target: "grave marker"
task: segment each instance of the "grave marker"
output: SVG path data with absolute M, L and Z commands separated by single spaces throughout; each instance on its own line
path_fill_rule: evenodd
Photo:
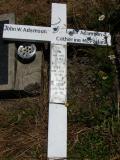
M 3 37 L 4 39 L 20 41 L 30 41 L 34 42 L 39 41 L 50 41 L 51 43 L 51 60 L 50 65 L 51 63 L 50 74 L 50 82 L 49 105 L 49 115 L 48 136 L 48 158 L 53 160 L 54 159 L 65 159 L 67 156 L 67 108 L 65 105 L 67 101 L 67 43 L 74 43 L 92 45 L 101 45 L 105 46 L 106 45 L 110 46 L 111 44 L 111 37 L 109 33 L 105 32 L 88 31 L 84 30 L 67 29 L 66 4 L 53 3 L 52 6 L 52 12 L 51 27 L 42 27 L 18 25 L 5 24 L 4 27 Z
M 42 51 L 37 51 L 38 55 L 37 53 L 35 60 L 32 62 L 28 64 L 24 64 L 22 63 L 17 59 L 15 54 L 16 50 L 15 44 L 13 42 L 3 41 L 2 34 L 3 36 L 3 30 L 4 24 L 11 23 L 13 26 L 15 22 L 15 18 L 14 14 L 2 14 L 4 15 L 0 15 L 0 91 L 3 91 L 8 90 L 6 91 L 13 90 L 19 90 L 23 91 L 23 90 L 28 92 L 31 94 L 35 93 L 40 93 L 41 92 L 40 88 L 41 86 L 41 82 L 42 64 Z M 38 89 L 40 89 L 36 92 L 36 88 Z M 38 62 L 39 60 L 39 64 Z
M 38 51 L 37 50 L 36 55 L 35 59 L 32 62 L 28 64 L 26 63 L 27 64 L 21 63 L 18 59 L 16 62 L 16 73 L 15 86 L 15 90 L 21 90 L 33 95 L 35 95 L 41 93 L 41 88 L 42 76 L 41 78 L 42 74 L 42 65 L 43 55 L 42 51 Z

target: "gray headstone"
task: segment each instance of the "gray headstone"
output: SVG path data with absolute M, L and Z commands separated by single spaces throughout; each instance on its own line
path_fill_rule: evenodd
M 15 18 L 14 14 L 2 14 L 4 15 L 0 15 L 0 91 L 9 90 L 13 90 L 14 88 L 14 84 L 15 76 L 14 78 L 15 72 L 15 47 L 14 43 L 10 43 L 6 41 L 3 41 L 2 35 L 3 33 L 3 27 L 5 23 L 9 23 L 14 24 L 15 22 Z
M 38 51 L 37 50 L 36 55 L 35 59 L 32 62 L 28 64 L 25 64 L 21 63 L 18 59 L 17 61 L 16 76 L 15 89 L 18 90 L 22 90 L 31 94 L 37 93 L 37 94 L 41 92 L 41 88 L 42 74 L 42 62 L 43 58 L 42 58 L 43 56 L 42 51 Z

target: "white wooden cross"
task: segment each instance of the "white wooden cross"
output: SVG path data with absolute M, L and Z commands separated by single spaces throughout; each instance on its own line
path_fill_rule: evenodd
M 66 4 L 54 3 L 52 5 L 52 12 L 51 27 L 45 27 L 21 25 L 9 24 L 5 24 L 4 26 L 3 37 L 4 39 L 20 41 L 28 41 L 32 42 L 41 41 L 47 41 L 51 42 L 51 60 L 50 77 L 49 100 L 49 113 L 48 136 L 48 158 L 53 160 L 54 159 L 59 159 L 57 158 L 65 159 L 67 156 L 67 108 L 65 104 L 66 104 L 67 100 L 67 43 L 76 43 L 90 45 L 106 45 L 110 46 L 111 44 L 111 37 L 109 33 L 83 30 L 67 29 L 67 21 Z

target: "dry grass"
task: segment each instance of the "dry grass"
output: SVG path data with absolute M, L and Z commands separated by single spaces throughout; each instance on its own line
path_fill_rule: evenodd
M 17 99 L 1 101 L 0 104 L 0 158 L 1 160 L 5 159 L 9 159 L 22 160 L 22 159 L 27 160 L 31 160 L 31 157 L 37 159 L 46 159 L 47 143 L 47 129 L 48 117 L 47 119 L 48 113 L 48 88 L 47 69 L 47 65 L 44 65 L 44 71 L 43 78 L 44 76 L 43 90 L 42 95 L 38 96 L 38 97 Z
M 35 160 L 39 159 L 44 160 L 46 159 L 47 143 L 47 134 L 48 112 L 48 62 L 45 62 L 43 74 L 43 89 L 42 95 L 36 97 L 30 98 L 23 98 L 11 100 L 5 100 L 0 102 L 0 160 Z M 19 24 L 23 24 L 42 25 L 46 26 L 50 25 L 51 21 L 51 2 L 59 2 L 64 3 L 65 1 L 68 5 L 68 26 L 71 26 L 73 28 L 82 28 L 86 29 L 91 27 L 88 26 L 94 21 L 97 21 L 99 15 L 103 14 L 112 10 L 115 6 L 117 2 L 110 0 L 76 0 L 78 1 L 72 0 L 60 0 L 62 1 L 54 0 L 55 1 L 49 0 L 0 0 L 0 14 L 14 12 L 16 16 L 16 22 Z M 91 114 L 93 114 L 93 105 L 97 107 L 97 103 L 92 105 L 92 99 L 95 95 L 99 94 L 97 90 L 90 88 L 94 84 L 89 87 L 80 84 L 83 82 L 87 75 L 87 72 L 91 67 L 84 64 L 79 64 L 79 60 L 78 57 L 72 58 L 68 64 L 70 66 L 69 71 L 70 71 L 69 78 L 69 82 L 73 74 L 69 91 L 74 94 L 74 101 L 68 109 L 69 111 L 72 110 L 72 115 L 75 119 L 79 118 L 79 114 L 81 114 L 81 108 L 89 109 Z M 68 137 L 71 142 L 69 146 L 70 150 L 74 148 L 78 141 L 78 135 L 92 129 L 80 123 L 69 122 L 68 129 L 69 129 L 69 133 Z M 69 53 L 76 54 L 81 52 L 79 48 L 74 47 L 73 53 L 71 50 Z M 105 27 L 99 29 L 103 30 L 107 30 L 109 28 Z M 93 13 L 96 9 L 97 15 Z M 76 94 L 76 93 L 77 89 L 80 93 Z M 97 30 L 100 28 L 92 27 Z M 72 95 L 68 97 L 71 100 Z M 81 93 L 80 88 L 83 88 Z M 82 53 L 80 57 L 82 59 Z M 92 68 L 97 66 L 91 66 Z M 94 61 L 93 58 L 92 65 Z
M 13 12 L 16 16 L 16 22 L 19 23 L 25 23 L 25 19 L 27 18 L 31 18 L 30 24 L 31 23 L 34 25 L 50 25 L 51 11 L 51 4 L 52 2 L 67 3 L 68 13 L 68 21 L 69 25 L 71 25 L 76 28 L 87 28 L 87 24 L 92 22 L 90 21 L 93 20 L 94 20 L 95 16 L 92 12 L 94 12 L 95 9 L 99 14 L 97 15 L 100 15 L 104 13 L 109 10 L 109 11 L 115 7 L 117 3 L 116 1 L 110 0 L 111 1 L 107 0 L 103 1 L 104 0 L 86 0 L 88 1 L 80 0 L 76 0 L 78 1 L 72 0 L 43 0 L 45 1 L 39 0 L 4 0 L 0 1 L 0 14 Z

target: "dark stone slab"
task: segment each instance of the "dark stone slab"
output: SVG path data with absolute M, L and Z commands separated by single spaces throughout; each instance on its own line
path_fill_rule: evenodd
M 14 24 L 15 22 L 15 18 L 14 14 L 3 14 L 5 15 L 0 15 L 0 90 L 2 91 L 6 90 L 10 90 L 14 89 L 15 73 L 15 45 L 12 43 L 7 42 L 9 41 L 4 41 L 2 37 L 3 33 L 3 27 L 5 23 L 9 23 Z
M 5 21 L 0 21 L 0 85 L 7 84 L 8 84 L 8 55 L 9 57 L 8 52 L 8 47 L 9 47 L 7 42 L 6 44 L 3 40 L 2 35 L 3 31 L 3 27 L 5 23 L 9 23 L 9 21 L 7 20 Z

